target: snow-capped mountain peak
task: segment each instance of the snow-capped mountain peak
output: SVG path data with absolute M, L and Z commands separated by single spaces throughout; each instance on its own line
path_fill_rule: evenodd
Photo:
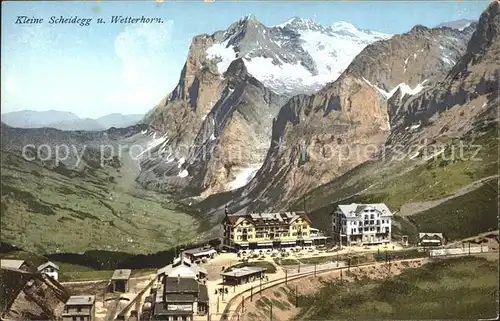
M 274 27 L 284 28 L 297 29 L 309 29 L 309 30 L 322 28 L 321 24 L 320 24 L 313 19 L 311 18 L 307 19 L 298 17 L 294 17 Z
M 391 37 L 391 35 L 359 29 L 350 23 L 342 21 L 334 23 L 329 26 L 324 26 L 312 19 L 294 17 L 277 26 L 268 27 L 259 22 L 255 16 L 247 15 L 231 25 L 227 30 L 217 32 L 213 35 L 214 43 L 207 51 L 207 58 L 216 64 L 218 73 L 223 75 L 230 63 L 237 58 L 243 58 L 249 73 L 260 81 L 267 87 L 278 93 L 283 94 L 311 93 L 323 87 L 326 83 L 334 81 L 347 67 L 352 60 L 364 47 L 373 42 Z

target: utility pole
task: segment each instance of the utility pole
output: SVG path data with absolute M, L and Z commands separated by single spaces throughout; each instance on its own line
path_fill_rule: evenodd
M 219 296 L 217 296 L 217 313 L 219 313 Z
M 316 276 L 316 263 L 314 263 L 314 276 Z
M 224 294 L 225 290 L 224 287 L 224 283 L 221 285 L 223 285 L 222 288 L 222 301 L 224 301 Z
M 260 278 L 260 297 L 262 294 L 262 275 Z
M 348 271 L 350 271 L 351 259 L 349 256 L 348 261 Z
M 468 254 L 470 257 L 470 240 L 468 243 Z
M 337 250 L 337 261 L 336 259 L 337 263 L 337 268 L 339 265 L 339 250 Z
M 298 273 L 300 273 L 300 261 L 298 261 Z
M 253 285 L 251 288 L 251 292 L 250 301 L 253 302 Z
M 342 269 L 340 269 L 340 282 L 343 283 L 343 276 Z
M 270 321 L 272 321 L 273 317 L 272 308 L 273 308 L 272 301 L 270 304 Z
M 244 306 L 245 300 L 244 296 L 242 296 L 242 297 L 242 312 L 244 312 L 245 304 Z
M 295 287 L 295 306 L 298 307 L 298 288 L 296 284 Z
M 285 284 L 287 284 L 287 270 L 285 267 Z

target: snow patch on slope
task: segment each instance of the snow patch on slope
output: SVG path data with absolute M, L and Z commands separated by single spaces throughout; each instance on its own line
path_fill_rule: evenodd
M 218 73 L 222 75 L 227 69 L 232 61 L 236 58 L 236 54 L 233 46 L 228 47 L 229 39 L 221 43 L 216 43 L 207 49 L 207 59 L 218 59 L 221 60 L 217 64 Z
M 370 83 L 367 79 L 363 77 L 363 80 L 368 84 L 374 88 L 387 99 L 388 99 L 393 96 L 398 89 L 398 87 L 401 91 L 401 97 L 404 97 L 406 95 L 414 95 L 418 93 L 424 89 L 425 88 L 424 84 L 428 81 L 427 79 L 420 83 L 414 88 L 412 88 L 408 85 L 404 83 L 401 83 L 388 92 L 381 88 Z
M 232 181 L 227 184 L 227 189 L 230 190 L 234 190 L 244 186 L 254 177 L 262 165 L 263 164 L 257 164 L 244 168 L 240 168 L 236 174 L 235 173 L 236 178 Z
M 184 178 L 188 176 L 189 174 L 187 170 L 185 169 L 181 171 L 178 175 L 179 177 Z
M 156 138 L 156 132 L 154 132 L 152 141 L 149 142 L 146 148 L 146 149 L 139 153 L 136 157 L 136 159 L 138 159 L 143 155 L 151 150 L 160 144 L 168 142 L 168 138 L 167 134 L 166 134 L 159 138 Z

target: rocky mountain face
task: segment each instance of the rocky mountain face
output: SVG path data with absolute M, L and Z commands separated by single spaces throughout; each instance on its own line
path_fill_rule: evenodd
M 273 127 L 273 143 L 262 167 L 251 182 L 239 191 L 241 198 L 233 203 L 233 210 L 244 208 L 248 210 L 281 209 L 286 208 L 291 202 L 313 188 L 332 180 L 358 165 L 371 159 L 380 151 L 391 131 L 391 125 L 389 121 L 391 102 L 400 102 L 421 92 L 425 87 L 433 85 L 437 80 L 446 76 L 465 52 L 469 40 L 474 30 L 474 24 L 461 31 L 445 27 L 431 29 L 418 25 L 405 34 L 400 35 L 368 45 L 352 62 L 342 75 L 334 82 L 326 86 L 316 94 L 310 96 L 300 95 L 293 97 L 282 107 Z
M 486 11 L 481 15 L 475 31 L 468 43 L 466 52 L 444 78 L 439 81 L 433 86 L 408 99 L 404 103 L 392 104 L 389 113 L 391 120 L 391 124 L 395 127 L 391 136 L 391 140 L 401 140 L 407 130 L 412 127 L 428 136 L 433 135 L 438 136 L 443 133 L 459 135 L 476 124 L 477 117 L 482 118 L 492 116 L 494 102 L 498 100 L 500 84 L 500 63 L 497 57 L 500 53 L 500 26 L 499 1 L 493 1 Z
M 276 94 L 268 89 L 257 80 L 249 74 L 242 59 L 237 59 L 231 63 L 224 75 L 220 85 L 223 89 L 219 99 L 208 113 L 204 116 L 196 135 L 192 139 L 191 145 L 162 145 L 152 152 L 159 157 L 146 158 L 142 164 L 143 170 L 139 178 L 140 182 L 150 187 L 155 186 L 161 188 L 184 187 L 190 194 L 211 193 L 225 190 L 227 183 L 235 179 L 238 169 L 262 163 L 266 151 L 269 145 L 272 120 L 284 102 L 283 97 Z M 161 155 L 166 155 L 168 149 L 167 161 Z M 177 146 L 175 150 L 169 150 L 173 146 Z
M 208 35 L 201 35 L 194 38 L 177 87 L 146 117 L 146 121 L 162 137 L 149 152 L 152 157 L 145 157 L 141 163 L 140 183 L 150 189 L 183 191 L 184 195 L 207 195 L 236 188 L 244 185 L 252 173 L 261 166 L 270 145 L 272 122 L 289 95 L 300 92 L 312 92 L 338 77 L 352 59 L 369 43 L 390 37 L 384 34 L 360 30 L 347 23 L 339 23 L 325 27 L 311 20 L 294 18 L 278 26 L 266 27 L 253 16 L 247 16 L 231 25 L 227 30 Z
M 326 184 L 312 190 L 303 196 L 291 208 L 300 208 L 305 204 L 318 225 L 327 224 L 329 216 L 337 204 L 355 202 L 385 202 L 395 213 L 393 228 L 395 236 L 409 235 L 415 242 L 419 231 L 436 229 L 453 239 L 460 239 L 496 229 L 498 220 L 496 215 L 498 188 L 498 117 L 500 78 L 499 50 L 500 2 L 494 0 L 482 14 L 465 52 L 447 74 L 415 95 L 402 97 L 401 90 L 397 90 L 388 102 L 391 130 L 383 150 L 372 160 L 364 163 Z M 457 220 L 462 227 L 457 229 Z

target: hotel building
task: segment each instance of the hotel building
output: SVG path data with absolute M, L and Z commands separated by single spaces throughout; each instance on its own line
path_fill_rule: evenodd
M 391 242 L 391 230 L 392 214 L 388 207 L 383 203 L 371 204 L 354 204 L 339 205 L 332 214 L 332 228 L 334 240 L 338 242 L 342 245 L 364 245 L 386 243 Z
M 225 247 L 237 250 L 258 249 L 276 249 L 289 248 L 298 246 L 305 247 L 313 245 L 322 244 L 326 242 L 327 237 L 321 234 L 318 230 L 311 227 L 311 222 L 308 216 L 303 212 L 282 212 L 278 213 L 255 213 L 240 215 L 226 215 L 222 223 L 224 232 L 223 243 Z

